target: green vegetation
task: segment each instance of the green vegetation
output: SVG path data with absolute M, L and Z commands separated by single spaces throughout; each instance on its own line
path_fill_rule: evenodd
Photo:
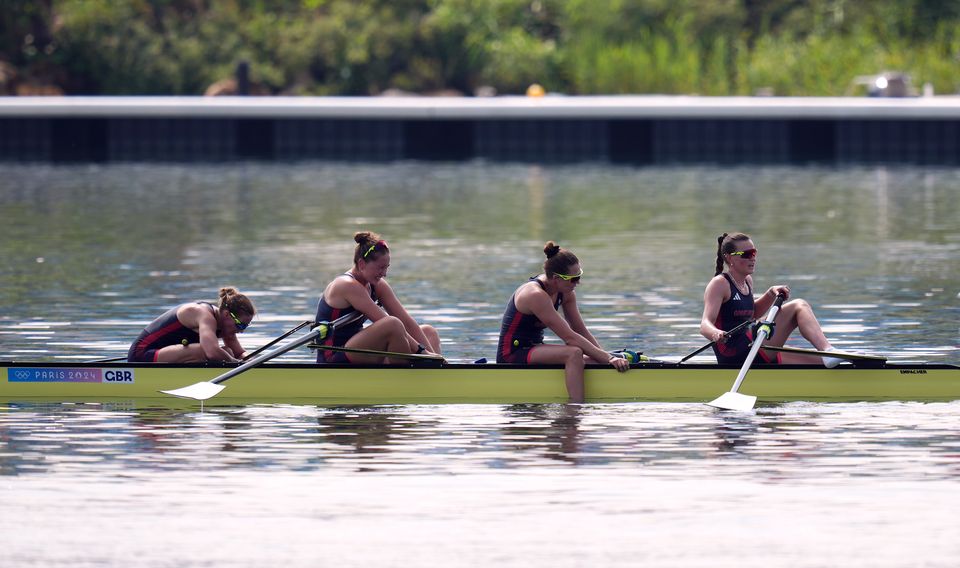
M 491 86 L 501 93 L 523 93 L 530 83 L 541 83 L 548 91 L 575 94 L 663 93 L 668 94 L 747 95 L 766 88 L 778 95 L 851 95 L 854 77 L 889 70 L 910 73 L 916 86 L 930 82 L 938 93 L 956 93 L 960 84 L 960 0 L 259 0 L 4 0 L 0 5 L 0 93 L 31 93 L 52 87 L 68 94 L 137 95 L 199 95 L 215 82 L 231 77 L 238 61 L 249 61 L 252 81 L 266 93 L 302 95 L 376 95 L 388 89 L 425 93 L 452 89 L 470 95 L 480 86 Z

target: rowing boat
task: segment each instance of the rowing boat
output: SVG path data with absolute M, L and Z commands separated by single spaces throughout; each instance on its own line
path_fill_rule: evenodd
M 228 389 L 207 404 L 280 403 L 357 404 L 424 403 L 542 403 L 567 401 L 562 367 L 485 364 L 451 364 L 396 367 L 353 365 L 318 365 L 303 363 L 266 363 L 233 378 Z M 804 401 L 929 401 L 960 400 L 960 365 L 922 363 L 885 363 L 865 368 L 846 364 L 833 369 L 807 365 L 754 366 L 743 389 L 763 402 Z M 228 365 L 195 365 L 106 363 L 0 362 L 5 381 L 0 382 L 0 401 L 107 401 L 120 399 L 154 404 L 174 400 L 158 391 L 175 389 L 214 378 L 232 367 Z M 585 377 L 587 402 L 649 401 L 706 402 L 728 389 L 737 367 L 698 363 L 643 362 L 634 364 L 629 373 L 619 373 L 607 366 L 587 366 Z

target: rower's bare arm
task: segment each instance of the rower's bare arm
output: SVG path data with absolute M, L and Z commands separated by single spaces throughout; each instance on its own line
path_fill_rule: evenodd
M 350 306 L 364 314 L 367 318 L 375 322 L 389 315 L 372 300 L 366 287 L 358 282 L 352 280 L 338 283 L 340 285 L 335 289 L 335 293 L 342 296 Z
M 602 347 L 586 326 L 578 307 L 575 292 L 568 293 L 570 294 L 565 294 L 562 305 L 565 318 L 574 332 L 578 333 L 599 349 L 603 350 Z
M 724 332 L 715 326 L 713 322 L 715 322 L 718 316 L 721 304 L 727 300 L 726 295 L 729 289 L 726 279 L 722 276 L 716 276 L 708 284 L 704 293 L 704 307 L 700 327 L 700 332 L 704 337 L 710 341 L 722 342 L 725 338 Z
M 377 285 L 377 294 L 387 313 L 401 320 L 410 340 L 412 340 L 414 346 L 418 345 L 429 346 L 430 344 L 417 321 L 409 314 L 385 279 L 381 279 Z
M 549 296 L 545 293 L 534 290 L 522 299 L 525 306 L 566 344 L 573 346 L 580 347 L 583 353 L 595 361 L 614 363 L 611 359 L 611 355 L 592 343 L 585 337 L 575 331 L 564 318 L 554 308 Z
M 755 299 L 754 320 L 765 314 L 768 309 L 772 306 L 778 294 L 783 294 L 785 301 L 789 299 L 790 291 L 788 285 L 779 285 L 770 286 L 764 294 Z M 748 277 L 751 285 L 752 287 L 752 277 Z
M 200 344 L 206 359 L 212 361 L 226 361 L 233 362 L 237 360 L 233 355 L 221 347 L 220 340 L 217 336 L 217 323 L 215 317 L 205 308 L 200 308 L 201 311 L 196 315 L 197 328 L 200 339 Z
M 239 360 L 244 358 L 245 352 L 236 335 L 223 338 L 223 342 L 227 349 L 233 356 L 235 358 Z

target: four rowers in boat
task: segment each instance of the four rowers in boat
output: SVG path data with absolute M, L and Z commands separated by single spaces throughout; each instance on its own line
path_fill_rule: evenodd
M 376 351 L 400 354 L 424 354 L 440 356 L 440 337 L 434 326 L 418 324 L 403 306 L 385 278 L 390 265 L 390 251 L 387 243 L 371 231 L 354 234 L 355 245 L 352 268 L 334 279 L 325 288 L 319 300 L 315 322 L 332 322 L 355 313 L 358 317 L 335 327 L 322 341 L 317 357 L 317 363 L 389 364 L 402 362 Z M 572 402 L 584 400 L 584 367 L 586 363 L 611 365 L 621 372 L 629 370 L 629 361 L 605 350 L 588 330 L 578 309 L 576 293 L 583 271 L 577 256 L 551 241 L 545 244 L 543 272 L 517 288 L 508 301 L 502 320 L 496 362 L 514 364 L 564 364 L 566 386 Z M 175 307 L 147 326 L 130 348 L 128 361 L 145 362 L 239 361 L 245 354 L 235 335 L 248 327 L 256 311 L 249 299 L 232 288 L 221 288 L 218 306 L 200 301 Z M 757 251 L 748 234 L 723 234 L 718 240 L 716 274 L 705 289 L 701 333 L 712 342 L 718 363 L 743 364 L 752 339 L 751 330 L 730 334 L 741 322 L 758 319 L 769 308 L 778 293 L 789 297 L 789 286 L 775 285 L 758 298 L 753 298 L 753 280 Z M 795 328 L 820 351 L 833 350 L 808 303 L 798 299 L 783 304 L 773 335 L 765 344 L 781 347 Z M 761 350 L 760 355 L 765 363 L 813 363 L 820 357 L 787 353 L 771 353 Z M 564 344 L 544 344 L 544 330 L 550 328 Z M 830 368 L 837 365 L 841 359 L 823 356 L 822 363 Z

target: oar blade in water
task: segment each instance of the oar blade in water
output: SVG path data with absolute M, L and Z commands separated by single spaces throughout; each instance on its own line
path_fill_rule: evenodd
M 218 384 L 208 381 L 203 381 L 189 386 L 171 390 L 161 391 L 159 392 L 181 398 L 204 401 L 215 396 L 223 390 L 227 386 L 222 384 Z
M 757 399 L 757 396 L 746 395 L 735 392 L 729 391 L 707 404 L 713 407 L 726 410 L 741 411 L 747 411 L 753 409 Z

